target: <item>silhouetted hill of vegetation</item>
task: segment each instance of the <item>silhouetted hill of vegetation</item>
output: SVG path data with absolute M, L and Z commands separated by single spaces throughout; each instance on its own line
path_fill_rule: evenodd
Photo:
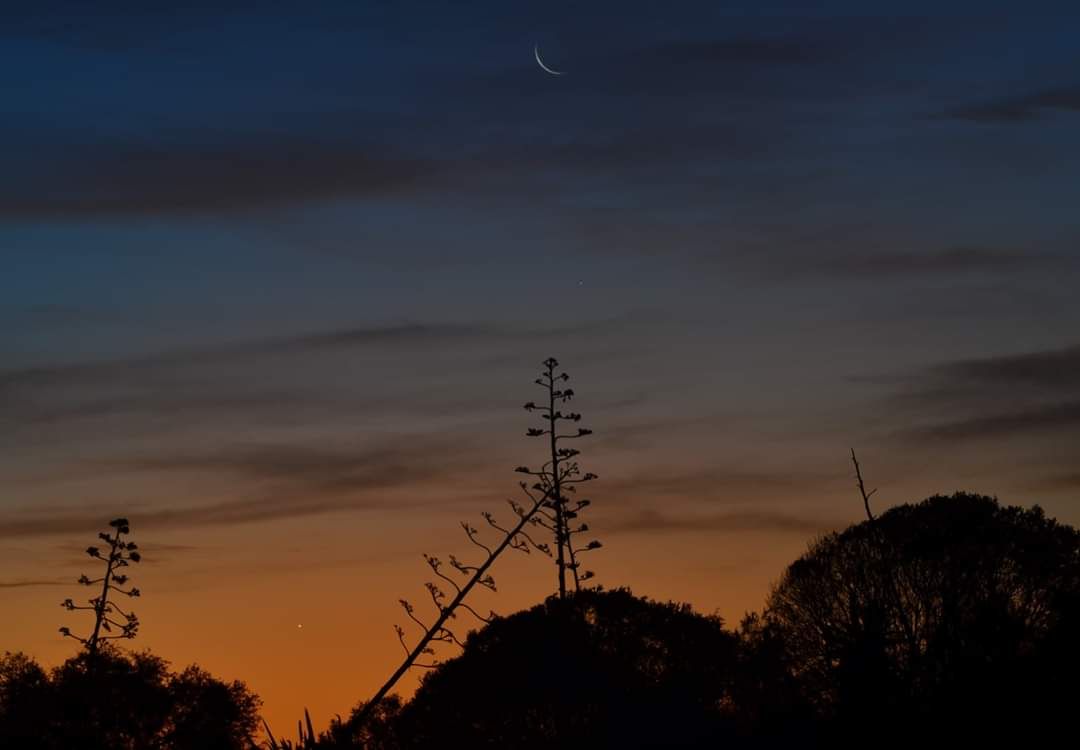
M 582 589 L 488 624 L 469 635 L 460 654 L 428 672 L 411 701 L 386 696 L 369 712 L 363 704 L 317 739 L 305 737 L 303 747 L 391 750 L 470 747 L 513 748 L 851 747 L 894 747 L 936 743 L 1031 746 L 1070 732 L 1080 699 L 1080 532 L 1046 517 L 1041 510 L 1002 506 L 993 498 L 959 493 L 901 506 L 818 540 L 782 574 L 760 614 L 750 615 L 734 630 L 686 605 L 634 597 L 629 590 Z M 124 654 L 106 643 L 93 652 L 85 650 L 49 673 L 19 653 L 0 658 L 0 747 L 33 750 L 155 750 L 251 748 L 259 702 L 242 683 L 222 683 L 194 666 L 178 674 L 149 653 Z
M 380 747 L 626 747 L 630 746 L 691 747 L 735 735 L 739 730 L 735 679 L 740 669 L 739 639 L 718 618 L 695 613 L 686 605 L 649 601 L 622 589 L 608 592 L 585 590 L 564 599 L 553 598 L 533 608 L 496 621 L 468 638 L 463 653 L 427 675 L 413 699 L 393 714 L 392 731 L 381 738 Z M 349 723 L 337 729 L 338 746 L 349 747 Z
M 1035 510 L 1001 506 L 994 498 L 960 493 L 895 508 L 876 518 L 820 538 L 782 575 L 761 615 L 748 616 L 737 631 L 726 630 L 718 618 L 695 613 L 688 606 L 636 598 L 628 590 L 584 591 L 499 620 L 469 637 L 462 654 L 428 674 L 411 702 L 389 701 L 365 729 L 344 721 L 323 737 L 323 747 L 416 748 L 455 747 L 729 747 L 899 745 L 914 741 L 1023 742 L 1069 729 L 1080 688 L 1077 684 L 1080 625 L 1080 533 Z

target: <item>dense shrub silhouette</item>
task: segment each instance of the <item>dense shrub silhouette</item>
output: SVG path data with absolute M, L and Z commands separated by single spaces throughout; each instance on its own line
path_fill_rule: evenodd
M 999 741 L 1012 732 L 1023 738 L 1064 720 L 1048 710 L 1053 704 L 1080 699 L 1075 680 L 1078 603 L 1080 599 L 1080 532 L 1047 518 L 1039 508 L 1003 507 L 991 497 L 959 493 L 950 497 L 934 496 L 920 503 L 893 508 L 877 518 L 820 538 L 788 569 L 768 599 L 764 621 L 782 640 L 792 671 L 823 719 L 832 720 L 834 732 L 895 738 L 932 730 L 974 739 L 980 732 Z
M 403 746 L 398 734 L 398 726 L 403 705 L 401 698 L 397 694 L 387 696 L 370 708 L 367 702 L 362 702 L 355 707 L 347 720 L 332 719 L 328 730 L 322 736 L 318 748 L 369 748 L 373 750 L 395 750 Z
M 404 704 L 392 695 L 367 714 L 361 703 L 346 721 L 333 721 L 317 747 L 392 750 L 457 747 L 545 748 L 556 747 L 624 748 L 735 747 L 787 747 L 813 739 L 812 717 L 788 670 L 774 632 L 759 617 L 749 617 L 738 634 L 726 631 L 720 618 L 698 614 L 687 605 L 651 601 L 622 590 L 582 590 L 495 621 L 467 638 L 463 653 L 427 675 L 412 701 Z
M 48 674 L 35 662 L 22 653 L 5 653 L 0 660 L 0 747 L 20 747 L 33 748 L 43 746 L 37 743 L 43 727 L 47 726 L 52 712 L 48 699 L 49 683 Z
M 5 654 L 0 660 L 0 747 L 36 750 L 233 750 L 252 746 L 260 700 L 240 682 L 223 683 L 195 666 L 178 673 L 170 672 L 166 661 L 149 653 L 126 654 L 101 643 L 95 656 L 85 650 L 48 673 L 22 654 Z
M 719 618 L 696 614 L 687 605 L 665 604 L 637 598 L 625 589 L 606 592 L 583 590 L 564 599 L 552 597 L 543 604 L 496 621 L 468 638 L 463 654 L 426 676 L 412 701 L 399 713 L 396 732 L 402 747 L 669 747 L 694 746 L 723 735 L 730 722 L 724 715 L 724 700 L 730 697 L 738 644 L 737 637 L 725 630 Z

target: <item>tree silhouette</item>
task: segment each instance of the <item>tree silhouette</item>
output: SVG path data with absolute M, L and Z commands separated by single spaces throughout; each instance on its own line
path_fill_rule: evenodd
M 562 446 L 565 441 L 578 439 L 592 434 L 591 430 L 580 427 L 571 432 L 559 433 L 560 423 L 570 422 L 575 424 L 581 420 L 581 414 L 573 412 L 563 413 L 558 407 L 569 402 L 575 395 L 572 389 L 563 386 L 570 378 L 565 372 L 556 374 L 559 362 L 552 357 L 543 362 L 544 371 L 534 382 L 546 391 L 546 403 L 527 402 L 523 407 L 530 412 L 539 412 L 543 426 L 528 429 L 527 436 L 545 438 L 550 458 L 535 471 L 524 465 L 516 471 L 536 477 L 538 488 L 545 493 L 548 499 L 535 521 L 551 533 L 555 542 L 558 589 L 559 596 L 564 599 L 567 594 L 567 570 L 573 576 L 573 591 L 579 591 L 581 582 L 593 577 L 593 571 L 579 571 L 578 555 L 602 547 L 599 541 L 593 540 L 578 549 L 574 545 L 574 537 L 589 531 L 587 524 L 577 522 L 579 515 L 591 502 L 587 499 L 571 499 L 576 495 L 577 485 L 597 478 L 595 474 L 581 472 L 576 457 L 581 453 L 577 449 Z
M 787 570 L 768 598 L 764 618 L 782 636 L 792 669 L 821 714 L 854 735 L 905 715 L 909 727 L 945 724 L 972 733 L 978 724 L 999 736 L 1006 728 L 978 721 L 979 716 L 1007 717 L 1020 705 L 1030 705 L 1034 686 L 1047 683 L 1046 672 L 1037 680 L 1020 680 L 1038 662 L 1056 671 L 1050 660 L 1040 662 L 1080 601 L 1080 532 L 1047 519 L 1040 508 L 1001 507 L 994 498 L 958 493 L 950 497 L 935 496 L 916 505 L 897 506 L 875 518 L 821 538 Z
M 741 737 L 754 740 L 750 746 L 787 748 L 796 746 L 811 747 L 816 745 L 818 724 L 812 704 L 807 699 L 794 671 L 781 630 L 757 613 L 749 613 L 743 618 L 737 633 L 740 642 L 738 663 L 732 685 L 733 717 Z
M 247 750 L 254 740 L 259 700 L 242 682 L 224 683 L 194 665 L 177 674 L 170 671 L 166 661 L 147 652 L 126 654 L 104 641 L 93 656 L 85 649 L 48 673 L 22 654 L 7 654 L 0 658 L 0 747 L 27 750 Z
M 114 530 L 112 534 L 101 532 L 98 537 L 110 546 L 104 555 L 97 546 L 88 547 L 86 551 L 89 556 L 106 563 L 103 577 L 91 579 L 84 574 L 78 579 L 78 583 L 87 586 L 101 585 L 101 594 L 89 600 L 89 606 L 76 605 L 72 599 L 65 599 L 60 605 L 69 611 L 88 610 L 94 612 L 94 624 L 90 635 L 85 638 L 76 635 L 66 626 L 60 628 L 59 632 L 82 643 L 92 657 L 97 653 L 101 642 L 116 639 L 131 639 L 136 636 L 139 625 L 138 617 L 132 612 L 125 611 L 109 597 L 113 594 L 121 594 L 131 598 L 140 596 L 140 590 L 134 587 L 123 589 L 129 580 L 128 575 L 117 571 L 140 561 L 141 556 L 135 543 L 123 540 L 124 535 L 130 534 L 129 521 L 119 517 L 108 524 Z
M 499 620 L 469 636 L 463 653 L 425 676 L 416 694 L 395 719 L 395 741 L 408 748 L 698 747 L 731 738 L 734 727 L 725 707 L 731 694 L 739 643 L 718 618 L 696 614 L 686 605 L 654 602 L 634 597 L 628 590 L 600 591 L 586 589 L 563 598 L 552 596 L 545 603 Z
M 27 750 L 36 750 L 47 746 L 42 736 L 42 728 L 47 727 L 52 715 L 49 692 L 50 688 L 48 675 L 38 664 L 24 654 L 6 652 L 0 659 L 0 747 L 23 748 Z
M 255 732 L 260 700 L 240 681 L 223 682 L 196 665 L 190 665 L 181 672 L 171 676 L 168 682 L 171 710 L 163 738 L 166 746 L 182 750 L 227 750 L 246 746 Z

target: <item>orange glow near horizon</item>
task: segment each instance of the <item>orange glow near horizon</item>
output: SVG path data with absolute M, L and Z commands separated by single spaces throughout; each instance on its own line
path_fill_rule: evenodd
M 487 487 L 489 476 L 512 488 L 516 478 L 500 454 L 490 468 L 470 474 L 436 472 L 407 486 L 360 491 L 376 499 L 361 508 L 344 494 L 340 511 L 316 498 L 289 500 L 304 513 L 262 521 L 171 525 L 169 508 L 182 507 L 186 497 L 237 497 L 244 508 L 253 493 L 223 483 L 172 483 L 145 476 L 134 486 L 103 480 L 94 486 L 97 496 L 163 497 L 169 505 L 130 502 L 131 538 L 140 545 L 145 561 L 130 572 L 144 595 L 134 603 L 142 624 L 138 639 L 123 646 L 154 651 L 180 668 L 194 661 L 221 679 L 241 679 L 264 700 L 263 714 L 274 730 L 289 737 L 306 707 L 319 728 L 373 694 L 404 656 L 391 626 L 409 624 L 396 602 L 408 597 L 423 619 L 433 611 L 422 583 L 430 578 L 422 553 L 466 559 L 475 552 L 457 525 L 465 518 L 482 527 L 481 511 L 507 517 L 506 493 Z M 862 507 L 843 451 L 825 443 L 804 454 L 800 466 L 831 465 L 835 471 L 819 475 L 805 469 L 786 474 L 772 467 L 695 470 L 692 465 L 710 466 L 694 434 L 663 468 L 646 468 L 617 438 L 621 430 L 613 428 L 584 450 L 588 468 L 601 475 L 590 491 L 589 525 L 604 545 L 587 562 L 605 588 L 626 587 L 649 598 L 687 602 L 703 613 L 717 613 L 733 628 L 747 611 L 760 610 L 770 587 L 817 533 L 861 520 Z M 47 666 L 71 656 L 76 645 L 56 632 L 61 624 L 80 632 L 88 619 L 59 608 L 62 598 L 86 596 L 74 579 L 93 568 L 83 551 L 111 516 L 105 512 L 100 526 L 81 532 L 11 534 L 0 555 L 7 585 L 0 591 L 9 612 L 0 649 L 26 651 Z M 547 558 L 507 551 L 493 569 L 499 592 L 477 591 L 469 601 L 476 609 L 507 614 L 539 603 L 555 589 L 555 568 Z M 870 454 L 860 457 L 879 508 L 953 489 L 945 478 L 952 467 L 924 467 L 920 473 Z M 1053 496 L 1043 507 L 1066 522 L 1075 522 L 1075 508 Z M 410 695 L 421 675 L 416 670 L 401 681 L 396 692 Z M 730 467 L 737 464 L 741 446 L 729 442 L 722 447 Z M 73 506 L 56 507 L 55 523 L 64 528 Z M 476 625 L 463 616 L 457 623 L 459 636 Z M 801 492 L 800 483 L 813 481 L 817 491 Z
M 420 552 L 470 554 L 452 516 L 445 515 L 418 529 L 388 528 L 373 514 L 353 514 L 198 531 L 199 545 L 190 545 L 192 532 L 141 533 L 132 513 L 133 535 L 145 553 L 145 563 L 131 572 L 144 594 L 135 604 L 143 626 L 136 641 L 121 644 L 134 650 L 148 649 L 172 662 L 175 669 L 196 662 L 221 679 L 243 679 L 264 700 L 263 715 L 277 734 L 289 735 L 306 707 L 319 727 L 371 695 L 401 661 L 402 653 L 392 630 L 393 623 L 407 624 L 396 600 L 409 597 L 422 617 L 430 611 L 422 585 L 427 576 Z M 638 532 L 605 537 L 605 548 L 592 560 L 602 586 L 626 585 L 642 596 L 692 602 L 701 612 L 718 612 L 734 625 L 745 611 L 759 608 L 769 581 L 806 542 L 797 536 L 689 534 L 650 541 Z M 72 583 L 8 589 L 4 599 L 19 616 L 7 629 L 3 649 L 26 651 L 46 665 L 55 665 L 72 654 L 75 644 L 55 631 L 63 623 L 78 631 L 86 620 L 57 606 L 61 599 L 86 593 L 74 581 L 79 571 L 91 569 L 79 560 L 80 540 L 71 537 L 71 543 L 46 545 L 54 554 L 49 576 Z M 473 605 L 505 614 L 537 604 L 554 588 L 554 568 L 546 558 L 506 554 L 494 567 L 499 593 L 477 592 Z M 418 669 L 398 683 L 397 692 L 410 695 L 420 675 Z M 460 619 L 462 633 L 476 625 Z

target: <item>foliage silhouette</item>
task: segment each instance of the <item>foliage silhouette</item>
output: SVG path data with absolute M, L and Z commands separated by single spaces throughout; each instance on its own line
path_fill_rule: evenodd
M 1039 715 L 1039 706 L 1056 699 L 1044 685 L 1080 665 L 1066 644 L 1075 642 L 1077 605 L 1080 600 L 1080 532 L 1047 518 L 1039 508 L 1002 507 L 991 497 L 959 493 L 892 508 L 874 519 L 820 538 L 786 572 L 768 599 L 764 620 L 782 638 L 793 673 L 823 719 L 831 720 L 837 733 L 854 736 L 903 720 L 893 739 L 931 726 L 972 737 L 977 729 L 998 740 L 1027 722 L 1017 721 L 1020 706 Z M 1069 693 L 1080 699 L 1075 686 Z
M 584 590 L 496 621 L 470 636 L 462 655 L 426 675 L 415 697 L 398 714 L 394 738 L 400 747 L 686 747 L 730 734 L 735 728 L 721 707 L 732 694 L 731 681 L 737 660 L 738 641 L 717 618 L 696 614 L 687 605 L 664 604 L 634 597 L 628 590 L 604 591 Z
M 402 747 L 402 742 L 398 734 L 398 726 L 403 705 L 401 698 L 395 694 L 384 698 L 375 706 L 362 702 L 355 707 L 346 721 L 339 717 L 331 721 L 329 729 L 321 736 L 319 748 L 369 748 L 383 750 L 388 750 Z
M 5 654 L 0 661 L 0 747 L 26 750 L 237 750 L 252 746 L 260 701 L 242 682 L 223 683 L 194 665 L 177 674 L 169 671 L 167 662 L 149 652 L 126 654 L 103 642 L 93 656 L 85 649 L 48 673 L 22 654 Z
M 139 563 L 142 558 L 136 543 L 123 540 L 124 535 L 131 533 L 127 518 L 117 518 L 108 524 L 113 530 L 112 534 L 103 531 L 97 536 L 109 546 L 105 555 L 97 546 L 88 547 L 86 551 L 89 556 L 105 563 L 104 574 L 99 578 L 92 579 L 84 574 L 77 581 L 83 586 L 101 586 L 101 594 L 89 600 L 89 606 L 76 605 L 72 599 L 65 599 L 60 605 L 69 611 L 84 610 L 93 611 L 94 623 L 91 633 L 85 638 L 76 635 L 66 626 L 60 627 L 59 632 L 82 643 L 92 658 L 96 654 L 102 642 L 117 639 L 132 639 L 138 634 L 139 622 L 134 612 L 126 612 L 109 597 L 117 593 L 132 598 L 140 596 L 139 588 L 121 588 L 129 582 L 128 575 L 119 571 L 133 563 Z
M 42 728 L 48 726 L 54 711 L 48 699 L 50 688 L 49 677 L 39 665 L 23 653 L 5 653 L 0 660 L 0 747 L 26 748 L 30 750 L 47 747 L 42 736 Z

